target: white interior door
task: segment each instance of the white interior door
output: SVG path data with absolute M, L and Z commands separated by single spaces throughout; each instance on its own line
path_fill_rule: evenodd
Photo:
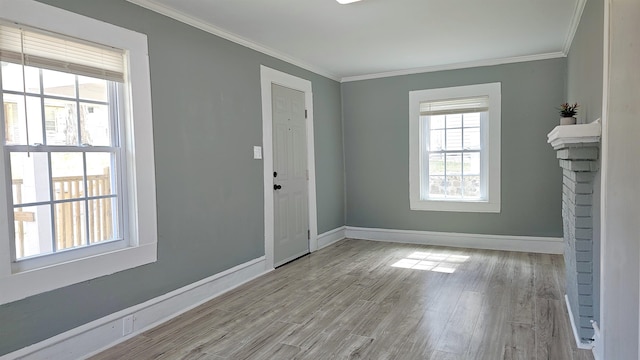
M 298 257 L 309 253 L 308 194 L 307 156 L 305 106 L 305 96 L 303 92 L 272 84 L 273 153 L 274 215 L 274 266 L 279 266 Z

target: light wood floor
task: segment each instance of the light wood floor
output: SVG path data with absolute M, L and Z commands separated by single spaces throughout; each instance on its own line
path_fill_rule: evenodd
M 435 247 L 352 240 L 345 240 L 280 268 L 98 355 L 94 359 L 417 359 L 457 360 L 462 359 L 537 359 L 570 360 L 594 359 L 589 351 L 576 349 L 563 298 L 564 277 L 562 256 Z

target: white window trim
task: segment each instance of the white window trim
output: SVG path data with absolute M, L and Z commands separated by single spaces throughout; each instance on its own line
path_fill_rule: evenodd
M 126 136 L 121 142 L 126 148 L 127 175 L 123 180 L 127 183 L 128 197 L 125 209 L 128 219 L 128 247 L 32 270 L 15 272 L 12 268 L 10 244 L 8 239 L 13 238 L 9 232 L 9 214 L 12 210 L 6 189 L 11 182 L 10 175 L 6 170 L 4 147 L 0 148 L 0 255 L 0 304 L 8 303 L 37 294 L 157 261 L 157 223 L 150 80 L 146 35 L 30 0 L 0 0 L 0 18 L 66 35 L 127 50 L 129 55 L 128 86 L 124 87 L 128 105 L 124 122 Z
M 410 91 L 409 126 L 409 149 L 410 161 L 409 172 L 410 206 L 412 210 L 467 212 L 482 212 L 499 213 L 501 209 L 500 193 L 501 161 L 500 147 L 501 119 L 501 83 L 492 83 L 424 90 Z M 482 201 L 421 200 L 420 195 L 421 183 L 420 179 L 421 147 L 420 102 L 478 96 L 489 96 L 489 119 L 488 130 L 482 146 L 487 152 L 486 178 L 487 184 L 487 199 Z

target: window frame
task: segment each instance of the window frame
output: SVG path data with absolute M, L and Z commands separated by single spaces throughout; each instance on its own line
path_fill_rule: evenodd
M 464 212 L 478 212 L 499 213 L 501 209 L 500 193 L 501 161 L 500 146 L 501 118 L 501 82 L 411 91 L 409 93 L 409 195 L 410 210 Z M 423 178 L 428 168 L 424 167 L 424 150 L 426 145 L 425 132 L 429 130 L 422 124 L 420 112 L 420 103 L 422 102 L 471 97 L 489 96 L 489 108 L 485 124 L 481 124 L 481 177 L 486 183 L 486 199 L 470 200 L 422 199 L 421 194 L 424 185 Z
M 8 153 L 4 144 L 0 144 L 0 230 L 0 271 L 0 305 L 66 286 L 157 261 L 157 212 L 156 205 L 150 79 L 146 35 L 31 0 L 17 2 L 0 0 L 0 12 L 2 19 L 76 38 L 122 49 L 126 51 L 128 61 L 126 75 L 128 81 L 124 84 L 120 124 L 125 135 L 120 139 L 125 162 L 122 180 L 126 192 L 127 200 L 123 205 L 127 223 L 124 234 L 127 246 L 117 249 L 108 249 L 98 254 L 87 254 L 81 258 L 63 259 L 54 264 L 26 269 L 16 265 L 12 258 L 13 207 L 11 197 L 11 178 L 9 170 Z M 90 246 L 73 250 L 80 253 Z

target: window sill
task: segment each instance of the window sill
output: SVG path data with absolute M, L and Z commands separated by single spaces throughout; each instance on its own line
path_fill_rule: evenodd
M 77 283 L 93 279 L 128 269 L 155 262 L 157 258 L 157 242 L 123 249 L 40 268 L 16 273 L 0 278 L 0 305 L 19 300 L 34 295 Z
M 448 201 L 426 200 L 421 200 L 419 201 L 411 201 L 410 206 L 410 210 L 427 211 L 461 212 L 486 213 L 500 213 L 501 211 L 499 202 L 484 201 Z

